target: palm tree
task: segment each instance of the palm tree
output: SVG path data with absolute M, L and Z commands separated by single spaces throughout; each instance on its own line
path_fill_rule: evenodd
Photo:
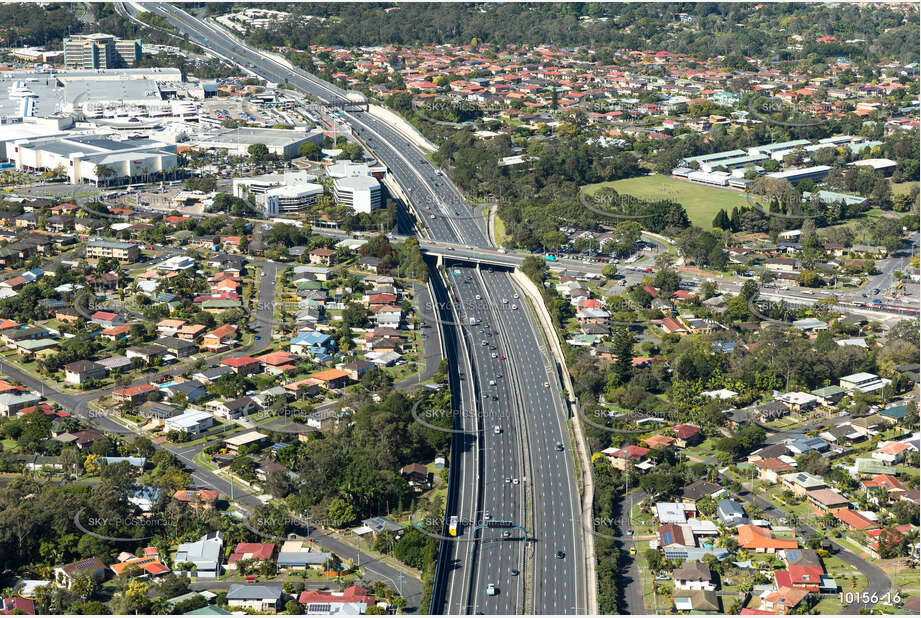
M 104 179 L 107 187 L 108 185 L 108 179 L 116 174 L 115 170 L 107 165 L 101 163 L 94 166 L 94 173 L 97 178 L 97 187 L 99 183 L 99 179 Z

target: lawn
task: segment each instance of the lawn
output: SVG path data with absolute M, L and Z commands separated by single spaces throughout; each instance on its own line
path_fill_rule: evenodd
M 899 194 L 906 194 L 919 186 L 919 181 L 907 181 L 909 182 L 895 183 L 891 183 L 891 191 L 894 195 Z
M 495 242 L 497 246 L 504 246 L 506 238 L 506 234 L 505 227 L 504 223 L 501 218 L 496 214 L 493 225 L 494 229 Z
M 651 200 L 670 199 L 681 203 L 686 210 L 689 218 L 693 224 L 707 230 L 711 229 L 713 220 L 719 209 L 725 209 L 729 215 L 734 207 L 743 207 L 749 205 L 745 194 L 733 190 L 714 188 L 668 177 L 660 174 L 652 175 L 589 185 L 584 187 L 585 192 L 590 195 L 601 188 L 610 186 L 620 193 Z

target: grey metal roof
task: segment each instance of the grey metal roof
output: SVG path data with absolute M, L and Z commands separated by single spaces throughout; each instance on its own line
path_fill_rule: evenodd
M 226 595 L 228 600 L 259 600 L 268 599 L 277 600 L 281 598 L 283 591 L 282 585 L 266 584 L 231 584 Z

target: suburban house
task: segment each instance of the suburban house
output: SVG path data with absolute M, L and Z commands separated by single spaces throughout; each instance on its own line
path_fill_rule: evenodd
M 693 504 L 702 499 L 708 497 L 716 501 L 728 495 L 728 490 L 717 484 L 703 480 L 699 480 L 687 486 L 683 489 L 681 494 L 682 502 Z
M 93 379 L 103 379 L 107 374 L 107 370 L 101 364 L 86 360 L 80 360 L 68 364 L 63 367 L 65 374 L 65 382 L 78 385 Z
M 834 516 L 843 523 L 846 528 L 859 531 L 875 527 L 877 524 L 859 512 L 848 508 L 839 508 L 833 512 Z
M 721 611 L 719 598 L 714 590 L 691 590 L 683 591 L 675 590 L 672 595 L 676 610 L 681 611 L 688 611 L 696 613 L 718 613 Z
M 743 524 L 737 528 L 737 535 L 736 539 L 740 547 L 744 549 L 759 552 L 770 553 L 774 553 L 781 550 L 798 549 L 798 542 L 794 539 L 778 539 L 773 537 L 768 529 L 748 524 Z
M 114 564 L 110 567 L 117 577 L 126 573 L 137 572 L 140 577 L 149 579 L 164 576 L 170 572 L 170 568 L 161 562 L 159 555 L 155 548 L 147 548 L 153 550 L 150 555 L 146 555 L 139 557 L 133 555 L 120 557 L 121 562 Z
M 717 514 L 722 523 L 731 528 L 743 524 L 748 523 L 748 518 L 745 513 L 740 504 L 734 500 L 729 498 L 721 499 L 717 504 Z
M 306 615 L 348 615 L 365 614 L 368 607 L 375 605 L 375 597 L 364 588 L 357 585 L 353 585 L 340 592 L 313 590 L 306 590 L 301 592 L 298 598 L 298 603 L 303 606 L 303 610 Z
M 797 606 L 810 592 L 792 587 L 783 587 L 775 591 L 767 591 L 762 594 L 761 599 L 761 609 L 776 614 L 787 614 Z
M 189 543 L 180 543 L 175 556 L 174 564 L 178 569 L 187 562 L 195 565 L 194 575 L 200 578 L 207 578 L 212 579 L 220 575 L 220 564 L 221 550 L 223 543 L 223 535 L 219 530 L 207 534 L 197 541 Z
M 672 574 L 673 579 L 676 590 L 715 590 L 715 584 L 712 582 L 710 569 L 707 564 L 699 561 L 686 561 L 679 568 L 674 570 Z
M 327 562 L 331 557 L 329 552 L 311 551 L 309 547 L 305 545 L 304 541 L 296 540 L 289 540 L 284 542 L 278 554 L 277 563 L 280 569 L 298 569 L 303 570 L 309 568 L 316 570 L 322 570 Z
M 219 490 L 200 489 L 198 490 L 177 490 L 173 496 L 173 499 L 179 502 L 189 503 L 194 506 L 201 506 L 205 508 L 210 508 L 219 499 Z
M 807 492 L 827 487 L 825 481 L 820 477 L 804 472 L 793 472 L 795 473 L 786 474 L 781 477 L 781 482 L 783 487 L 792 491 L 797 496 L 804 497 Z
M 182 395 L 190 402 L 200 399 L 206 395 L 206 391 L 204 385 L 196 380 L 187 380 L 189 381 L 161 384 L 159 388 L 167 397 L 172 398 L 178 395 Z
M 228 606 L 252 610 L 256 612 L 277 612 L 282 606 L 283 586 L 279 584 L 230 584 L 226 597 Z
M 200 347 L 209 352 L 221 352 L 230 349 L 236 341 L 237 327 L 231 324 L 224 324 L 204 335 Z
M 339 369 L 328 369 L 310 374 L 310 377 L 320 381 L 327 390 L 339 389 L 347 385 L 349 378 L 349 373 Z
M 213 411 L 216 416 L 228 419 L 234 419 L 249 415 L 254 412 L 260 409 L 258 405 L 251 397 L 243 397 L 224 402 L 212 401 L 205 405 Z
M 101 581 L 105 578 L 107 567 L 98 557 L 83 559 L 54 569 L 55 579 L 65 587 L 70 588 L 73 582 L 74 578 L 85 575 Z
M 118 389 L 113 392 L 113 399 L 119 402 L 132 406 L 137 406 L 147 401 L 147 397 L 150 393 L 159 390 L 152 384 L 147 383 L 132 387 Z
M 235 548 L 228 558 L 227 564 L 229 569 L 236 569 L 236 563 L 241 560 L 252 560 L 256 564 L 260 564 L 264 562 L 273 560 L 276 552 L 276 547 L 274 543 L 246 543 L 240 542 Z
M 822 512 L 828 512 L 849 506 L 849 501 L 843 496 L 835 490 L 826 488 L 806 491 L 806 497 L 809 503 L 813 505 Z
M 416 492 L 420 492 L 430 487 L 430 475 L 425 465 L 418 463 L 413 463 L 405 466 L 399 471 L 401 475 Z
M 245 376 L 261 372 L 261 363 L 254 358 L 247 356 L 230 358 L 221 360 L 220 364 L 232 368 L 237 375 Z
M 633 468 L 639 464 L 646 456 L 651 449 L 634 445 L 629 445 L 623 448 L 616 448 L 612 447 L 602 451 L 602 454 L 606 456 L 613 467 L 619 470 L 625 471 Z
M 183 413 L 164 420 L 164 426 L 167 431 L 176 431 L 182 433 L 196 435 L 213 426 L 214 418 L 210 413 L 202 411 L 187 410 Z
M 759 478 L 774 484 L 780 483 L 780 475 L 790 473 L 796 471 L 794 466 L 776 457 L 757 460 L 754 465 L 759 469 Z
M 673 427 L 673 434 L 675 438 L 675 445 L 680 448 L 685 448 L 699 443 L 703 438 L 700 428 L 696 426 L 688 424 L 681 424 Z

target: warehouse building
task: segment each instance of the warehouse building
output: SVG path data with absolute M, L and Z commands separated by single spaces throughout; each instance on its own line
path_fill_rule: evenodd
M 323 141 L 323 132 L 319 130 L 304 131 L 281 129 L 270 129 L 246 127 L 224 130 L 198 138 L 194 143 L 198 149 L 225 149 L 231 154 L 241 156 L 247 156 L 249 146 L 256 144 L 264 144 L 268 149 L 269 153 L 286 158 L 297 157 L 300 145 L 308 141 L 320 146 Z

